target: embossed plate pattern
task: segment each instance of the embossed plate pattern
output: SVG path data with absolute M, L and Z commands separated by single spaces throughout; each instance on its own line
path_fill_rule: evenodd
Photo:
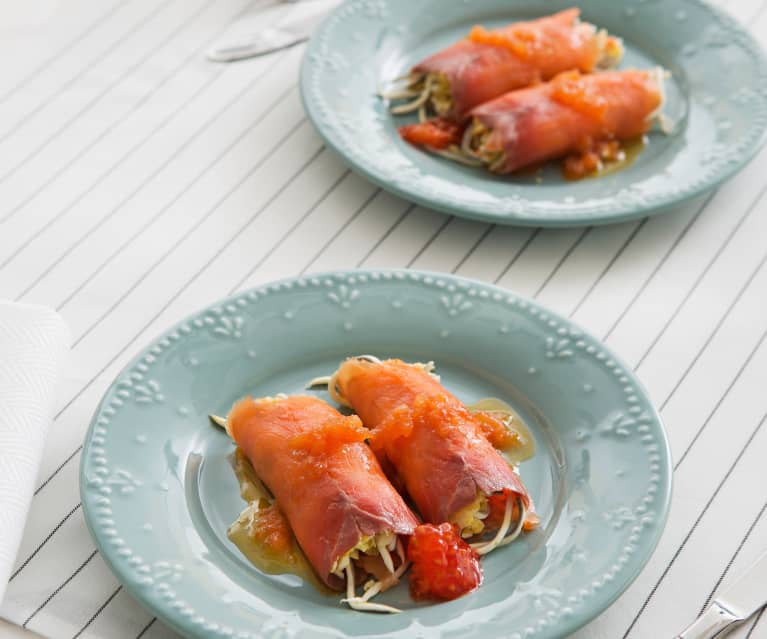
M 698 0 L 578 0 L 474 0 L 467 2 L 436 0 L 348 0 L 328 18 L 309 43 L 301 73 L 301 88 L 306 112 L 329 147 L 337 151 L 351 167 L 382 187 L 414 202 L 460 216 L 504 224 L 559 226 L 607 223 L 656 213 L 710 189 L 742 167 L 764 142 L 767 125 L 767 62 L 759 45 L 727 14 Z M 675 124 L 673 135 L 652 132 L 650 145 L 625 169 L 599 178 L 568 183 L 555 167 L 549 167 L 538 184 L 535 176 L 498 177 L 420 152 L 399 139 L 395 127 L 409 120 L 391 116 L 376 94 L 377 87 L 407 71 L 418 60 L 466 35 L 472 24 L 498 25 L 516 19 L 547 14 L 577 4 L 584 18 L 624 38 L 626 53 L 622 68 L 663 66 L 673 73 L 667 84 L 667 114 Z
M 189 637 L 285 638 L 385 636 L 406 638 L 551 638 L 565 636 L 600 612 L 628 586 L 650 556 L 665 523 L 671 480 L 669 451 L 660 420 L 633 374 L 600 343 L 558 315 L 500 288 L 450 276 L 410 271 L 350 271 L 283 281 L 229 298 L 186 320 L 154 341 L 116 378 L 97 410 L 83 448 L 80 493 L 87 522 L 100 552 L 129 592 L 159 617 Z M 292 576 L 266 576 L 252 567 L 226 538 L 225 530 L 244 506 L 227 459 L 233 448 L 225 435 L 207 423 L 207 412 L 224 413 L 243 394 L 301 393 L 308 379 L 333 369 L 343 357 L 356 352 L 435 361 L 444 383 L 466 402 L 493 395 L 511 403 L 529 423 L 537 440 L 537 455 L 520 468 L 542 518 L 542 528 L 485 559 L 485 583 L 476 593 L 443 605 L 413 604 L 403 583 L 380 599 L 403 608 L 403 615 L 373 616 L 353 612 Z

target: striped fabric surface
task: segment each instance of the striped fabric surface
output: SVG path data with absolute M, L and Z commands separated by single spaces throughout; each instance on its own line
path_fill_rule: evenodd
M 566 315 L 603 339 L 635 368 L 666 420 L 675 460 L 675 492 L 669 522 L 657 551 L 637 581 L 611 608 L 575 636 L 581 639 L 649 638 L 673 636 L 767 547 L 767 392 L 767 266 L 767 149 L 720 189 L 667 215 L 608 227 L 557 230 L 505 228 L 448 217 L 398 200 L 351 173 L 323 145 L 303 114 L 296 86 L 302 46 L 234 65 L 207 64 L 202 53 L 246 16 L 253 26 L 270 24 L 296 8 L 249 0 L 32 0 L 0 7 L 0 296 L 56 307 L 74 335 L 71 362 L 63 380 L 25 534 L 0 615 L 48 637 L 160 638 L 176 636 L 132 601 L 100 559 L 85 528 L 79 501 L 77 477 L 82 438 L 98 400 L 114 376 L 144 342 L 191 312 L 230 293 L 280 277 L 321 270 L 354 267 L 409 267 L 445 271 L 493 282 L 532 297 Z M 729 0 L 725 6 L 767 44 L 767 0 Z M 756 616 L 731 636 L 767 639 L 767 619 Z

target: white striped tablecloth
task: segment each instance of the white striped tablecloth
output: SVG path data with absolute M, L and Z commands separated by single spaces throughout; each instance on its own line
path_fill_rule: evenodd
M 665 418 L 675 461 L 675 491 L 669 521 L 658 549 L 639 578 L 616 603 L 575 637 L 600 639 L 672 637 L 767 547 L 767 391 L 767 174 L 767 149 L 728 184 L 668 215 L 605 227 L 556 230 L 509 228 L 451 218 L 390 196 L 349 171 L 322 143 L 303 114 L 296 86 L 302 46 L 228 67 L 205 62 L 202 52 L 244 16 L 254 25 L 271 23 L 293 9 L 253 0 L 30 0 L 0 5 L 0 296 L 51 305 L 65 317 L 75 338 L 70 368 L 65 374 L 25 536 L 0 616 L 49 637 L 161 638 L 175 635 L 138 606 L 117 582 L 95 551 L 81 515 L 77 479 L 81 442 L 94 408 L 110 381 L 140 346 L 182 317 L 222 296 L 275 278 L 322 270 L 355 267 L 411 267 L 450 272 L 500 284 L 555 308 L 600 337 L 633 366 Z M 726 6 L 764 43 L 767 39 L 767 1 L 732 0 Z M 736 638 L 767 639 L 767 619 L 757 617 L 733 633 Z

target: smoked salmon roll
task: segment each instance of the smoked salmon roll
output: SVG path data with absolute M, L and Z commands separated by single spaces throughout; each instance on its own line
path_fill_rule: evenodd
M 411 535 L 419 522 L 385 476 L 375 456 L 365 441 L 370 435 L 357 416 L 344 416 L 331 406 L 317 398 L 302 396 L 280 396 L 256 399 L 246 398 L 234 405 L 226 420 L 227 432 L 249 460 L 258 477 L 274 495 L 276 504 L 287 520 L 298 543 L 320 579 L 332 589 L 342 589 L 345 583 L 349 606 L 359 610 L 394 612 L 398 610 L 367 601 L 389 583 L 395 583 L 408 567 L 401 537 Z M 369 581 L 363 595 L 355 596 L 355 583 L 366 574 L 384 574 L 383 579 Z
M 412 143 L 432 149 L 447 149 L 440 154 L 451 159 L 485 167 L 495 173 L 506 174 L 553 159 L 567 158 L 565 166 L 568 177 L 579 177 L 599 168 L 602 161 L 619 159 L 620 142 L 638 138 L 648 131 L 659 116 L 663 101 L 663 69 L 649 70 L 608 71 L 584 76 L 577 71 L 564 72 L 547 83 L 510 92 L 472 110 L 469 125 L 463 130 L 428 122 L 400 128 L 401 135 Z M 435 136 L 434 126 L 444 135 L 440 140 Z
M 330 394 L 335 400 L 352 407 L 367 428 L 372 430 L 370 445 L 385 465 L 391 465 L 425 522 L 436 524 L 447 522 L 457 525 L 463 537 L 470 538 L 497 529 L 494 539 L 473 544 L 478 553 L 484 554 L 498 546 L 509 542 L 521 532 L 531 506 L 531 500 L 519 476 L 488 439 L 485 423 L 472 413 L 453 395 L 444 388 L 427 366 L 395 360 L 382 361 L 368 355 L 345 360 L 334 375 L 326 380 Z
M 551 78 L 562 71 L 573 69 L 590 72 L 598 68 L 611 68 L 617 65 L 623 55 L 621 41 L 588 23 L 579 21 L 580 9 L 572 8 L 540 19 L 514 23 L 492 31 L 476 25 L 466 38 L 416 64 L 409 74 L 400 80 L 405 86 L 382 96 L 393 100 L 408 99 L 408 103 L 395 105 L 390 110 L 397 115 L 421 109 L 460 123 L 472 108 L 512 90 L 533 85 Z

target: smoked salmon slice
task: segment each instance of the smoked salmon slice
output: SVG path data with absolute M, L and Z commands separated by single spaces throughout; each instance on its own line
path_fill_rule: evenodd
M 332 378 L 333 394 L 349 404 L 372 433 L 370 445 L 382 461 L 393 468 L 424 520 L 436 524 L 447 522 L 456 524 L 465 538 L 486 532 L 483 521 L 491 515 L 490 496 L 505 495 L 500 505 L 503 532 L 496 541 L 501 542 L 510 528 L 510 520 L 515 515 L 521 530 L 526 511 L 531 505 L 529 495 L 520 478 L 484 435 L 482 426 L 469 410 L 422 366 L 401 361 L 363 357 L 346 359 Z M 492 549 L 479 544 L 480 555 Z
M 356 416 L 344 416 L 331 406 L 317 398 L 302 396 L 280 396 L 272 398 L 244 399 L 236 403 L 226 419 L 227 432 L 245 454 L 258 476 L 273 494 L 277 505 L 285 516 L 300 546 L 319 577 L 331 588 L 341 589 L 345 583 L 351 604 L 365 597 L 354 597 L 355 578 L 367 573 L 358 562 L 380 557 L 389 572 L 399 577 L 406 567 L 402 536 L 411 536 L 419 522 L 385 476 L 375 456 L 365 441 L 370 435 Z M 393 612 L 397 610 L 365 601 L 366 606 L 356 608 Z
M 587 152 L 597 142 L 608 140 L 627 140 L 641 136 L 650 129 L 663 101 L 663 70 L 625 70 L 583 75 L 576 71 L 566 72 L 555 77 L 551 82 L 512 92 L 475 108 L 471 113 L 472 122 L 466 137 L 468 151 L 478 158 L 493 172 L 507 174 L 524 167 L 573 154 Z
M 460 123 L 472 108 L 512 90 L 545 81 L 562 71 L 573 69 L 590 72 L 598 68 L 613 68 L 622 58 L 622 46 L 619 39 L 611 37 L 591 24 L 579 21 L 580 9 L 571 8 L 552 15 L 529 21 L 514 23 L 492 31 L 476 25 L 467 37 L 432 55 L 414 66 L 410 73 L 404 77 L 404 89 L 395 90 L 383 97 L 410 99 L 409 103 L 392 106 L 392 112 L 396 114 L 409 113 L 425 105 L 432 112 Z
M 648 131 L 660 116 L 663 99 L 663 69 L 646 70 L 607 71 L 588 75 L 575 71 L 563 72 L 547 83 L 513 91 L 477 107 L 470 112 L 470 120 L 460 132 L 452 131 L 446 143 L 432 133 L 433 125 L 430 120 L 400 128 L 400 135 L 410 143 L 421 146 L 452 160 L 475 166 L 483 166 L 495 173 L 507 174 L 529 166 L 560 158 L 571 160 L 588 159 L 581 174 L 598 169 L 602 159 L 614 158 L 620 151 L 618 142 L 638 138 Z M 567 166 L 578 166 L 577 160 Z

